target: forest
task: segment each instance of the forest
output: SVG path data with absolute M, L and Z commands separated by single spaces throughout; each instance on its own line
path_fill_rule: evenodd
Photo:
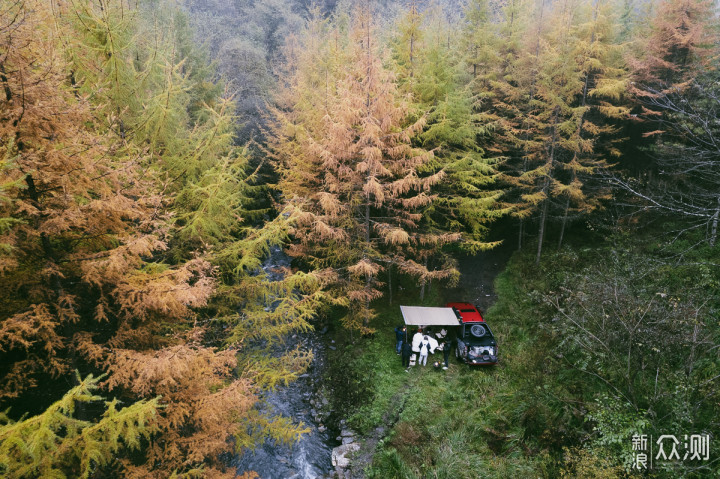
M 238 467 L 236 459 L 266 444 L 290 446 L 320 430 L 353 428 L 362 445 L 346 471 L 325 470 L 326 478 L 700 478 L 720 475 L 717 439 L 720 427 L 720 6 L 713 0 L 104 0 L 0 0 L 0 476 L 11 478 L 239 478 L 291 477 Z M 481 307 L 501 346 L 497 367 L 403 370 L 393 348 L 402 305 L 441 306 L 450 301 L 475 301 L 482 290 Z M 322 424 L 306 423 L 268 408 L 267 397 L 317 370 L 326 416 Z M 671 436 L 678 453 L 660 459 L 657 439 Z M 322 349 L 305 347 L 297 338 L 315 337 Z M 283 254 L 288 264 L 268 263 L 273 254 Z

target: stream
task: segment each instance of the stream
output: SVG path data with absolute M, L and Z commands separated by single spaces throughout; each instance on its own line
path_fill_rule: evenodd
M 305 350 L 313 350 L 314 358 L 309 370 L 288 386 L 279 388 L 273 392 L 267 392 L 262 399 L 266 402 L 262 411 L 291 418 L 296 423 L 302 423 L 311 430 L 291 446 L 277 445 L 270 440 L 258 446 L 254 451 L 246 451 L 233 462 L 239 475 L 247 471 L 256 471 L 261 479 L 315 479 L 330 477 L 334 470 L 331 463 L 332 448 L 339 444 L 327 429 L 314 422 L 312 401 L 316 387 L 320 385 L 325 359 L 324 345 L 316 332 L 294 334 L 287 344 L 288 349 L 299 345 Z M 278 247 L 273 247 L 263 267 L 269 279 L 274 280 L 279 279 L 276 268 L 289 266 L 291 259 Z

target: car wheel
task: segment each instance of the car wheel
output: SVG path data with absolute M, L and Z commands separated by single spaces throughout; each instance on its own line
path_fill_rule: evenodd
M 455 352 L 455 356 L 458 362 L 464 363 L 464 360 L 460 352 L 460 351 L 459 347 L 456 347 Z

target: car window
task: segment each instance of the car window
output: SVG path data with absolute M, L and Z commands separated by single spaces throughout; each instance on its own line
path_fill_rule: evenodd
M 495 340 L 494 336 L 490 330 L 486 325 L 482 325 L 485 332 L 482 336 L 478 337 L 477 335 L 472 334 L 471 327 L 465 327 L 461 337 L 463 341 L 469 344 L 476 345 L 488 346 L 493 344 Z M 480 332 L 476 330 L 476 332 Z

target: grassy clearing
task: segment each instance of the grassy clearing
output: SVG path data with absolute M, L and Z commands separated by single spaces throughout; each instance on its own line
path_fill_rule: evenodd
M 701 280 L 703 289 L 717 284 L 719 272 L 704 265 L 664 266 L 667 247 L 659 255 L 656 244 L 635 242 L 622 248 L 615 243 L 604 248 L 567 249 L 547 255 L 540 266 L 534 265 L 532 255 L 516 254 L 495 283 L 498 301 L 485 315 L 499 341 L 501 363 L 495 368 L 472 369 L 453 360 L 448 371 L 416 367 L 405 373 L 394 350 L 394 327 L 401 322 L 399 304 L 419 304 L 409 287 L 393 305 L 377 304 L 376 335 L 338 350 L 337 367 L 347 377 L 360 377 L 364 392 L 345 403 L 344 410 L 352 426 L 364 434 L 380 426 L 391 430 L 378 444 L 372 464 L 366 470 L 367 477 L 379 479 L 400 478 L 478 478 L 633 477 L 627 468 L 631 435 L 636 431 L 656 434 L 663 430 L 717 430 L 714 401 L 697 396 L 716 394 L 706 386 L 686 396 L 699 402 L 695 415 L 682 423 L 685 412 L 659 409 L 664 404 L 649 397 L 638 397 L 634 410 L 591 372 L 598 371 L 619 386 L 622 379 L 612 361 L 599 352 L 578 351 L 567 345 L 573 338 L 559 325 L 557 309 L 548 304 L 548 299 L 569 292 L 578 280 L 593 280 L 593 274 L 614 256 L 627 274 L 626 281 L 634 281 L 635 269 L 625 263 L 634 260 L 639 266 L 659 262 L 651 276 L 639 278 L 641 293 L 654 297 L 661 290 L 674 299 L 661 312 L 683 307 L 682 293 Z M 677 464 L 655 470 L 649 477 L 707 477 L 714 466 L 697 470 Z M 677 361 L 676 370 L 666 374 L 666 388 L 685 385 L 683 365 Z M 712 377 L 720 365 L 717 357 L 705 357 L 696 365 L 707 369 L 697 383 Z M 424 304 L 439 305 L 452 298 L 444 298 L 442 290 L 432 289 Z M 711 294 L 703 304 L 703 314 L 717 312 L 719 294 Z M 634 380 L 637 391 L 649 384 L 640 374 Z M 654 352 L 648 346 L 647 361 L 652 361 Z M 584 294 L 594 294 L 593 290 L 576 290 Z M 428 360 L 443 358 L 439 353 Z
M 449 371 L 436 370 L 431 366 L 415 366 L 406 374 L 394 349 L 394 327 L 402 322 L 399 304 L 420 304 L 409 287 L 393 304 L 377 304 L 376 333 L 373 337 L 338 349 L 336 357 L 331 359 L 333 364 L 342 364 L 342 374 L 346 379 L 358 373 L 358 383 L 363 385 L 363 393 L 346 399 L 342 407 L 349 411 L 349 424 L 361 433 L 367 433 L 375 428 L 393 426 L 391 432 L 378 445 L 373 464 L 366 472 L 370 478 L 396 478 L 431 477 L 476 478 L 479 470 L 484 471 L 483 477 L 548 476 L 544 465 L 547 461 L 547 452 L 536 446 L 530 446 L 524 438 L 526 429 L 541 428 L 529 418 L 541 414 L 540 395 L 533 389 L 519 401 L 517 391 L 527 387 L 527 364 L 542 364 L 533 345 L 539 340 L 518 324 L 502 320 L 509 316 L 532 316 L 523 304 L 500 302 L 486 314 L 501 345 L 502 363 L 494 368 L 471 368 L 451 358 Z M 454 298 L 445 298 L 440 288 L 432 288 L 423 304 L 435 306 Z M 515 287 L 513 281 L 500 279 L 498 285 L 503 296 L 515 296 L 512 291 L 502 291 Z M 429 357 L 428 363 L 442 359 L 442 353 Z M 524 380 L 517 379 L 515 372 L 522 368 Z M 532 379 L 534 386 L 541 387 L 542 383 Z M 519 423 L 524 427 L 512 426 Z

